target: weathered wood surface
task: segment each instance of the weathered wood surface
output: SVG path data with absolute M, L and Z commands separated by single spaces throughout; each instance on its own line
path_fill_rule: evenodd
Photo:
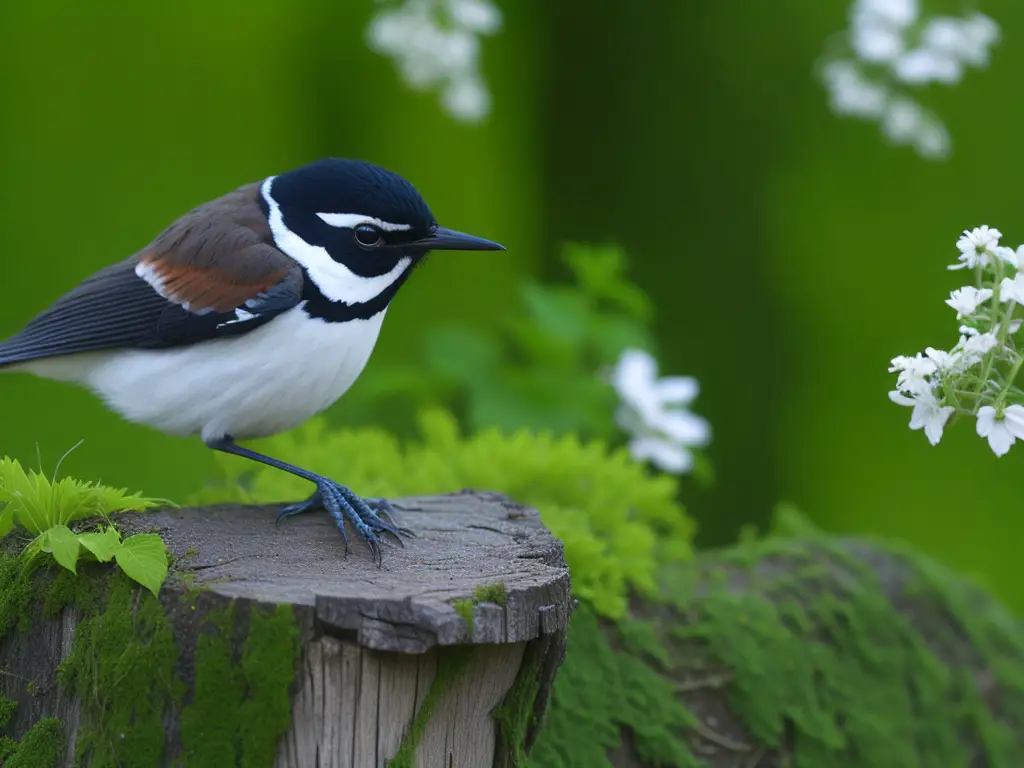
M 162 511 L 124 519 L 129 529 L 158 530 L 175 558 L 186 556 L 180 565 L 196 574 L 196 582 L 226 597 L 312 607 L 322 631 L 354 631 L 361 647 L 417 654 L 434 646 L 465 643 L 524 642 L 542 635 L 542 621 L 553 631 L 566 626 L 570 584 L 562 546 L 543 526 L 536 512 L 498 494 L 466 493 L 443 496 L 411 498 L 395 502 L 403 524 L 413 529 L 417 537 L 407 539 L 405 547 L 385 546 L 382 566 L 378 569 L 371 561 L 368 547 L 350 532 L 351 554 L 345 559 L 342 538 L 327 514 L 307 514 L 274 523 L 277 506 L 240 510 L 234 506 Z M 507 605 L 477 605 L 471 638 L 465 622 L 453 608 L 450 601 L 471 596 L 476 586 L 505 583 Z
M 468 665 L 440 696 L 427 723 L 414 764 L 430 768 L 501 765 L 498 733 L 490 713 L 501 703 L 520 672 L 525 654 L 544 658 L 532 667 L 543 679 L 533 708 L 541 716 L 561 657 L 571 604 L 570 583 L 561 543 L 544 528 L 537 513 L 496 493 L 464 493 L 396 500 L 401 523 L 417 532 L 403 547 L 386 545 L 379 569 L 365 544 L 350 532 L 351 552 L 346 559 L 341 536 L 326 514 L 305 514 L 274 523 L 277 506 L 169 509 L 119 517 L 118 525 L 126 534 L 157 530 L 176 559 L 175 578 L 168 582 L 161 599 L 175 623 L 175 637 L 185 657 L 196 644 L 195 616 L 173 608 L 183 590 L 202 586 L 201 613 L 234 600 L 236 605 L 285 604 L 293 607 L 300 627 L 302 652 L 293 689 L 291 728 L 279 745 L 277 767 L 296 768 L 383 766 L 398 750 L 435 677 L 440 654 L 472 652 Z M 0 659 L 9 672 L 36 681 L 38 689 L 29 697 L 15 678 L 0 678 L 0 691 L 23 702 L 13 727 L 17 736 L 41 716 L 56 714 L 72 727 L 79 722 L 78 705 L 54 681 L 56 667 L 68 654 L 78 611 L 71 607 L 53 619 L 38 617 L 27 634 L 12 632 L 0 644 Z M 506 604 L 475 604 L 471 629 L 452 603 L 472 597 L 477 587 L 500 584 L 505 586 Z M 179 727 L 172 714 L 167 720 L 166 765 L 176 765 L 181 749 Z M 187 684 L 190 671 L 187 657 L 182 664 Z M 67 751 L 69 766 L 74 752 L 73 741 Z

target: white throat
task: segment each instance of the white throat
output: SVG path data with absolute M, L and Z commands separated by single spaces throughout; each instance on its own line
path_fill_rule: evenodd
M 269 224 L 276 245 L 287 255 L 303 266 L 322 294 L 330 301 L 357 304 L 369 302 L 395 283 L 411 265 L 411 258 L 403 257 L 388 273 L 373 277 L 365 277 L 355 274 L 345 264 L 334 261 L 324 247 L 310 245 L 286 226 L 279 206 L 270 193 L 274 176 L 270 176 L 261 185 L 261 193 L 269 209 Z

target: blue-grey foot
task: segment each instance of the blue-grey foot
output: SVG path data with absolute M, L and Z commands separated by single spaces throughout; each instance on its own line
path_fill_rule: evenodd
M 382 514 L 393 520 L 391 504 L 382 499 L 368 502 L 343 485 L 317 474 L 239 445 L 229 434 L 219 438 L 207 440 L 207 445 L 214 450 L 246 458 L 303 478 L 315 484 L 316 492 L 306 501 L 285 507 L 278 515 L 277 520 L 294 514 L 323 509 L 330 514 L 343 537 L 347 557 L 349 550 L 346 521 L 352 524 L 367 542 L 378 566 L 382 563 L 381 543 L 387 533 L 404 546 L 401 536 L 412 532 L 382 518 Z
M 317 489 L 306 501 L 286 506 L 279 511 L 276 518 L 277 524 L 284 518 L 309 512 L 326 510 L 335 521 L 345 540 L 347 554 L 348 548 L 345 521 L 351 522 L 370 546 L 375 558 L 380 561 L 379 545 L 384 534 L 389 534 L 403 547 L 402 535 L 414 535 L 412 531 L 394 523 L 393 506 L 385 499 L 364 499 L 346 487 L 324 477 L 316 481 Z

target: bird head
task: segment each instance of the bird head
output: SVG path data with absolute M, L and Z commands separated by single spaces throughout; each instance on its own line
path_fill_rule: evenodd
M 301 263 L 327 298 L 351 304 L 365 299 L 366 290 L 355 289 L 362 284 L 394 289 L 430 250 L 505 250 L 500 244 L 438 225 L 427 203 L 409 181 L 397 174 L 368 162 L 330 157 L 266 179 L 261 188 L 263 203 L 277 246 Z

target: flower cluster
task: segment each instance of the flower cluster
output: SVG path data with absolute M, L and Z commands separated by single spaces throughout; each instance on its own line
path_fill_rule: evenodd
M 372 20 L 367 33 L 371 49 L 394 60 L 407 84 L 417 90 L 440 89 L 442 106 L 453 117 L 468 122 L 476 122 L 486 116 L 490 109 L 490 96 L 479 70 L 480 36 L 496 34 L 502 24 L 501 12 L 488 0 L 405 0 L 402 5 L 383 10 Z
M 685 409 L 696 397 L 699 391 L 698 381 L 690 377 L 665 377 L 657 380 L 657 364 L 650 354 L 638 349 L 626 349 L 622 353 L 611 375 L 611 383 L 622 401 L 616 413 L 616 421 L 631 437 L 628 448 L 632 457 L 639 461 L 650 461 L 664 471 L 675 474 L 687 473 L 693 466 L 692 448 L 706 447 L 710 439 L 710 426 L 706 420 Z
M 850 26 L 839 50 L 827 58 L 822 70 L 823 80 L 830 94 L 830 106 L 836 113 L 878 121 L 884 134 L 894 143 L 912 145 L 921 156 L 928 158 L 945 157 L 950 149 L 949 135 L 941 119 L 909 95 L 907 89 L 934 83 L 953 85 L 961 80 L 967 67 L 986 67 L 989 61 L 989 49 L 999 39 L 999 27 L 989 16 L 976 12 L 962 18 L 947 16 L 921 17 L 918 0 L 855 0 L 850 10 Z
M 1024 439 L 1024 392 L 1014 384 L 1024 358 L 1017 348 L 1016 336 L 1023 322 L 1015 316 L 1018 305 L 1024 304 L 1024 245 L 1014 249 L 1000 245 L 1001 232 L 985 225 L 962 233 L 956 244 L 960 256 L 949 270 L 971 270 L 975 283 L 952 291 L 945 303 L 956 312 L 956 319 L 963 322 L 959 328 L 959 341 L 948 351 L 928 347 L 923 354 L 895 357 L 888 370 L 897 375 L 896 389 L 888 393 L 892 402 L 913 408 L 910 429 L 922 429 L 932 446 L 938 443 L 947 424 L 962 416 L 975 418 L 977 435 L 986 438 L 996 456 L 1003 456 L 1018 439 Z

